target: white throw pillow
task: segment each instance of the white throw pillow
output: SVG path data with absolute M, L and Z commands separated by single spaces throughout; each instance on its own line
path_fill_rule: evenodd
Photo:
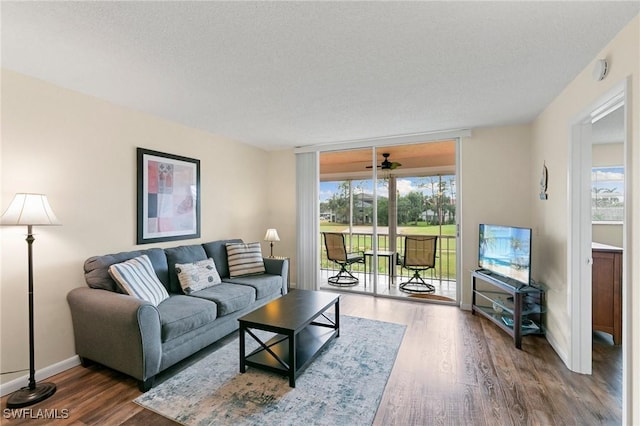
M 253 243 L 226 243 L 229 270 L 231 278 L 249 275 L 264 273 L 265 271 L 264 263 L 261 251 L 261 246 L 259 242 L 255 242 Z
M 189 294 L 221 283 L 221 279 L 212 258 L 185 264 L 176 264 L 175 267 L 180 284 L 185 294 Z
M 114 264 L 109 267 L 109 273 L 127 294 L 149 302 L 156 306 L 165 299 L 169 298 L 169 294 L 156 275 L 151 262 L 147 255 L 143 255 L 118 264 Z

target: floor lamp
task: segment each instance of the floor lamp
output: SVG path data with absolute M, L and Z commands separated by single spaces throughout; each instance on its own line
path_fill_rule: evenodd
M 20 389 L 9 396 L 6 403 L 7 408 L 18 408 L 32 405 L 47 399 L 56 392 L 56 385 L 52 383 L 35 383 L 34 330 L 33 278 L 32 245 L 34 241 L 32 226 L 60 225 L 49 204 L 46 195 L 38 194 L 16 194 L 10 205 L 0 219 L 0 226 L 27 226 L 28 262 L 28 292 L 29 314 L 29 342 L 30 370 L 28 386 Z

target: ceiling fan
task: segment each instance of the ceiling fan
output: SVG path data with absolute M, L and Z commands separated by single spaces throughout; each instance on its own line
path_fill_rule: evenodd
M 391 155 L 388 153 L 383 153 L 382 155 L 384 158 L 380 165 L 376 166 L 384 170 L 393 170 L 401 166 L 402 166 L 402 164 L 397 162 L 392 162 L 387 158 Z M 371 168 L 374 166 L 366 166 L 366 168 Z

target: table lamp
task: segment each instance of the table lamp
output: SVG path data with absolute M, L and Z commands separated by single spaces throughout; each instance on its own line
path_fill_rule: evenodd
M 270 247 L 271 251 L 270 253 L 270 257 L 273 258 L 273 242 L 277 241 L 281 241 L 278 235 L 277 230 L 272 228 L 273 229 L 267 229 L 264 239 L 265 241 L 269 241 L 270 243 Z
M 19 408 L 35 404 L 48 398 L 56 392 L 56 385 L 52 383 L 36 383 L 35 378 L 34 333 L 33 274 L 32 245 L 35 239 L 32 230 L 33 225 L 40 226 L 60 225 L 48 202 L 46 195 L 38 194 L 18 193 L 14 198 L 9 206 L 0 219 L 0 226 L 27 226 L 28 262 L 28 292 L 29 314 L 29 343 L 30 369 L 28 386 L 17 390 L 7 398 L 6 408 Z

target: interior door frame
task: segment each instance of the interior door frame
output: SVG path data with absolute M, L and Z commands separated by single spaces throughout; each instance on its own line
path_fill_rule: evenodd
M 630 263 L 628 238 L 630 218 L 631 182 L 629 178 L 631 167 L 630 143 L 629 96 L 630 78 L 628 77 L 614 86 L 589 107 L 575 117 L 570 124 L 568 184 L 568 214 L 569 226 L 567 239 L 568 285 L 567 299 L 570 322 L 570 341 L 568 359 L 568 367 L 573 371 L 585 374 L 592 374 L 592 320 L 591 267 L 593 260 L 591 256 L 591 242 L 592 232 L 590 191 L 592 159 L 591 149 L 592 145 L 591 130 L 592 122 L 618 102 L 622 101 L 624 110 L 624 165 L 625 171 L 624 184 L 625 204 L 624 208 L 623 241 L 622 309 L 623 323 L 622 337 L 623 369 L 622 377 L 623 387 L 623 425 L 629 417 L 631 408 L 630 394 L 631 372 L 629 368 L 631 331 L 629 326 L 631 319 L 629 267 Z

